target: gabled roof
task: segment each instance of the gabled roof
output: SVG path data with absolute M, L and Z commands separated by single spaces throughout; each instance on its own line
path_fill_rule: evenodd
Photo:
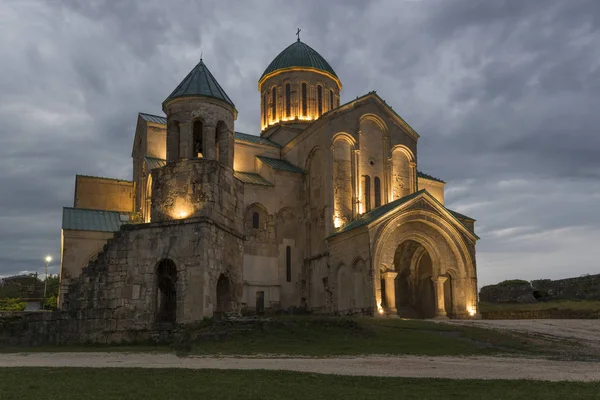
M 214 98 L 221 100 L 229 104 L 235 108 L 234 104 L 214 77 L 202 60 L 200 61 L 167 98 L 163 103 L 163 109 L 167 102 L 176 98 L 185 97 L 193 97 L 200 96 Z
M 391 114 L 410 132 L 408 133 L 414 134 L 417 138 L 421 136 L 383 99 L 378 95 L 376 91 L 371 91 L 362 96 L 360 96 L 353 100 L 343 104 L 331 110 L 322 115 L 324 116 L 330 113 L 334 113 L 338 110 L 371 97 L 375 99 L 385 106 L 386 109 L 391 112 Z
M 256 144 L 269 146 L 272 147 L 281 148 L 280 145 L 267 139 L 254 135 L 239 132 L 235 132 L 234 139 L 239 141 Z
M 145 121 L 159 124 L 163 124 L 166 125 L 167 121 L 166 117 L 149 114 L 139 112 L 139 116 Z
M 477 239 L 480 238 L 456 216 L 455 213 L 449 210 L 436 199 L 426 190 L 422 189 L 409 195 L 386 204 L 374 209 L 348 224 L 338 231 L 329 236 L 330 238 L 359 227 L 368 225 L 384 216 L 398 207 L 418 197 L 425 197 L 433 203 L 437 205 L 447 212 L 453 220 L 469 232 Z
M 453 210 L 447 209 L 448 211 L 456 217 L 462 219 L 463 219 L 470 221 L 476 221 L 476 220 L 463 214 L 457 212 Z
M 304 170 L 292 164 L 285 160 L 276 159 L 263 156 L 255 156 L 260 160 L 274 169 L 289 172 L 302 174 Z
M 421 171 L 417 171 L 417 176 L 420 178 L 428 179 L 429 180 L 436 181 L 442 183 L 446 183 L 446 182 L 440 179 L 428 174 Z
M 309 46 L 298 39 L 298 40 L 286 48 L 277 56 L 273 60 L 265 70 L 259 81 L 263 79 L 267 75 L 277 70 L 293 67 L 303 67 L 317 69 L 328 73 L 337 78 L 337 76 L 333 69 L 325 59 L 316 51 Z
M 265 179 L 259 174 L 246 172 L 234 171 L 234 177 L 246 184 L 251 184 L 265 186 L 273 186 L 273 184 Z
M 414 193 L 378 207 L 362 215 L 362 216 L 346 225 L 340 230 L 331 235 L 332 236 L 345 232 L 352 230 L 361 226 L 367 225 L 376 220 L 390 211 L 416 197 L 425 192 L 423 188 L 422 190 L 415 192 Z
M 157 158 L 149 157 L 144 157 L 145 160 L 148 166 L 148 169 L 151 170 L 153 169 L 162 167 L 166 165 L 166 160 Z
M 62 230 L 81 230 L 88 231 L 115 232 L 119 230 L 122 225 L 129 223 L 129 213 L 99 210 L 83 209 L 79 208 L 63 207 Z

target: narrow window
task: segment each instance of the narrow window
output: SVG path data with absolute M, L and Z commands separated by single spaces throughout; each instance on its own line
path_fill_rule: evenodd
M 276 106 L 277 88 L 275 87 L 274 86 L 272 90 L 271 107 L 271 118 L 272 120 L 276 120 Z
M 267 124 L 267 93 L 263 94 L 263 125 L 266 126 Z
M 307 115 L 307 85 L 306 83 L 302 83 L 302 115 L 305 116 Z
M 375 177 L 374 180 L 374 189 L 375 203 L 375 207 L 379 207 L 381 204 L 381 194 L 380 179 L 379 177 Z
M 322 87 L 323 86 L 319 85 L 317 87 L 317 91 L 318 109 L 318 116 L 321 116 L 322 114 L 323 109 L 322 100 Z
M 291 115 L 291 87 L 290 83 L 287 83 L 285 89 L 285 98 L 286 116 L 288 119 Z
M 193 156 L 196 157 L 202 157 L 203 150 L 202 135 L 203 126 L 202 128 L 202 122 L 198 120 L 196 120 L 193 124 L 193 133 L 194 151 Z
M 367 213 L 371 210 L 371 203 L 370 182 L 370 176 L 366 175 L 364 177 L 364 195 L 365 209 Z
M 330 90 L 329 93 L 329 105 L 330 105 L 329 109 L 332 110 L 334 107 L 334 94 L 333 90 Z
M 291 274 L 292 276 L 291 269 L 291 248 L 292 247 L 288 246 L 286 248 L 286 280 L 287 282 L 291 282 Z
M 256 212 L 254 212 L 252 216 L 252 225 L 253 229 L 259 229 L 259 214 Z

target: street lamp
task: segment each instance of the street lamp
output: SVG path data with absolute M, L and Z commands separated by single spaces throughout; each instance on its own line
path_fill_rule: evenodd
M 44 288 L 44 292 L 43 299 L 44 297 L 44 302 L 45 304 L 47 286 L 48 272 L 48 268 L 49 264 L 52 260 L 52 257 L 48 255 L 48 256 L 45 257 L 45 275 Z

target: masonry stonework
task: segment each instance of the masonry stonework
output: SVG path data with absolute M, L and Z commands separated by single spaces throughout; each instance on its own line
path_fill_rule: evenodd
M 139 113 L 134 141 L 133 156 L 132 210 L 128 218 L 100 210 L 101 217 L 78 207 L 67 209 L 79 214 L 75 224 L 63 219 L 65 255 L 71 254 L 84 237 L 94 237 L 101 251 L 89 261 L 69 256 L 63 258 L 64 284 L 61 288 L 62 315 L 54 318 L 84 341 L 125 341 L 134 337 L 147 338 L 179 324 L 193 323 L 222 312 L 256 313 L 308 311 L 325 314 L 423 318 L 478 318 L 474 220 L 444 206 L 444 182 L 418 170 L 418 135 L 375 91 L 340 105 L 341 82 L 329 64 L 314 50 L 298 40 L 276 57 L 259 80 L 261 136 L 235 132 L 236 106 L 201 60 L 162 104 L 166 117 Z

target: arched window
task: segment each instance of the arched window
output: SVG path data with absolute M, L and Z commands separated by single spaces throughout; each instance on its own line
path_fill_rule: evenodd
M 319 85 L 317 87 L 317 98 L 318 116 L 321 116 L 323 111 L 322 96 L 322 87 L 323 86 Z
M 287 83 L 285 87 L 285 102 L 286 116 L 288 119 L 291 115 L 291 87 L 290 83 Z
M 263 95 L 263 123 L 266 127 L 267 123 L 267 95 L 265 92 Z
M 371 195 L 370 188 L 371 190 L 370 183 L 370 177 L 369 175 L 365 175 L 363 176 L 364 184 L 364 197 L 365 211 L 368 212 L 371 210 Z
M 374 191 L 375 203 L 375 207 L 379 207 L 381 204 L 381 194 L 380 179 L 379 177 L 375 177 L 374 180 Z
M 334 94 L 333 90 L 329 90 L 329 105 L 330 105 L 329 109 L 332 110 L 334 107 Z
M 194 146 L 193 151 L 193 157 L 202 157 L 203 149 L 202 133 L 203 129 L 202 122 L 196 119 L 193 124 L 193 140 Z
M 271 99 L 271 120 L 276 120 L 277 116 L 276 117 L 276 113 L 277 107 L 276 109 L 277 88 L 275 87 L 272 88 Z
M 259 222 L 260 224 L 259 217 L 259 213 L 257 212 L 253 212 L 252 217 L 252 225 L 253 229 L 259 229 Z
M 307 85 L 306 83 L 302 83 L 302 115 L 305 116 L 306 116 L 308 112 L 307 101 Z
M 287 282 L 291 282 L 291 274 L 292 276 L 291 269 L 291 248 L 292 247 L 288 246 L 286 248 L 286 280 Z

